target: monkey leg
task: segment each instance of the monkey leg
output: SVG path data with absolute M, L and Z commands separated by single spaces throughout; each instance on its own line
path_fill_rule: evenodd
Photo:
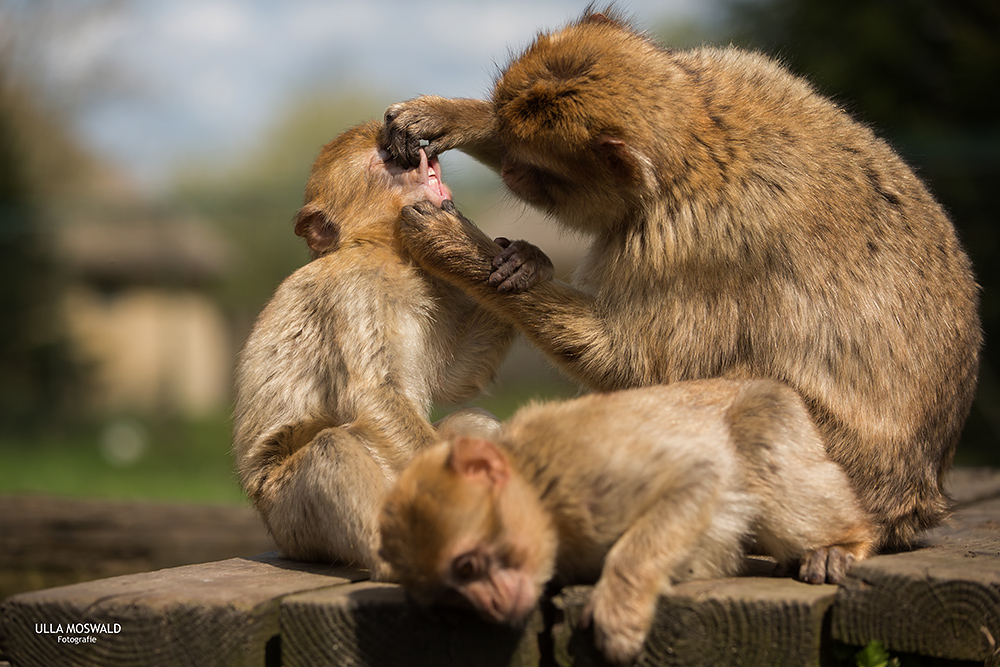
M 865 558 L 874 548 L 876 531 L 869 517 L 864 511 L 844 470 L 827 456 L 820 434 L 799 395 L 786 386 L 769 380 L 752 383 L 734 403 L 727 414 L 737 452 L 747 469 L 744 478 L 747 489 L 755 498 L 758 509 L 756 538 L 764 553 L 773 556 L 784 566 L 800 561 L 799 578 L 810 583 L 838 583 L 854 561 Z
M 683 567 L 694 557 L 700 557 L 694 551 L 710 527 L 719 498 L 720 477 L 706 466 L 702 466 L 679 488 L 668 489 L 629 527 L 607 553 L 601 575 L 583 612 L 583 625 L 593 625 L 596 646 L 609 661 L 620 663 L 631 661 L 638 655 L 654 620 L 658 598 L 680 574 Z M 736 530 L 730 541 L 729 549 L 738 553 L 739 538 Z M 707 554 L 713 559 L 719 554 Z
M 257 484 L 247 487 L 280 551 L 288 557 L 301 560 L 352 563 L 371 569 L 374 578 L 383 578 L 387 571 L 378 556 L 378 511 L 391 483 L 386 473 L 373 456 L 371 445 L 347 428 L 333 427 L 321 430 L 307 443 L 283 458 L 272 460 L 263 469 Z

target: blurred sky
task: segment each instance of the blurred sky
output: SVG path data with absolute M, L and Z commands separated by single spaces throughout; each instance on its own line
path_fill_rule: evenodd
M 181 159 L 211 150 L 231 151 L 254 141 L 281 110 L 286 99 L 314 88 L 329 90 L 366 88 L 403 99 L 428 92 L 448 96 L 483 96 L 499 66 L 506 62 L 510 51 L 525 47 L 539 29 L 557 27 L 578 16 L 587 4 L 582 0 L 520 0 L 500 2 L 371 0 L 346 2 L 317 0 L 255 1 L 204 0 L 124 1 L 75 25 L 63 26 L 41 51 L 42 69 L 51 86 L 107 74 L 117 82 L 73 105 L 74 119 L 87 142 L 130 172 L 138 183 L 157 190 Z M 711 23 L 715 6 L 714 0 L 629 0 L 617 4 L 644 29 L 685 22 Z

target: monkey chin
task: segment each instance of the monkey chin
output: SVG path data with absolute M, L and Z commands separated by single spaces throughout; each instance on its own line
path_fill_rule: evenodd
M 498 569 L 482 580 L 467 585 L 463 593 L 484 620 L 500 624 L 518 625 L 524 622 L 537 605 L 539 594 L 539 589 L 530 578 L 514 569 Z

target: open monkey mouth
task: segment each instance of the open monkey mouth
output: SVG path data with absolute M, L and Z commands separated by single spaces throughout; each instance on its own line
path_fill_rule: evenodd
M 444 201 L 452 198 L 450 190 L 441 178 L 441 170 L 439 160 L 435 157 L 428 159 L 424 150 L 420 148 L 419 181 L 428 194 L 428 199 L 433 202 L 436 206 L 440 207 Z

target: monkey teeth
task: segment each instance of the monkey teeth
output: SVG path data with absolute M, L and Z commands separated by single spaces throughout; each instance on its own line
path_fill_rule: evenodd
M 443 195 L 442 191 L 442 183 L 439 177 L 436 172 L 433 168 L 429 168 L 428 175 L 427 183 L 428 187 Z
M 444 200 L 452 198 L 449 188 L 442 181 L 440 175 L 440 164 L 437 158 L 428 159 L 425 152 L 421 149 L 420 152 L 420 164 L 419 168 L 420 172 L 421 180 L 426 186 L 432 195 L 431 199 L 439 206 Z

